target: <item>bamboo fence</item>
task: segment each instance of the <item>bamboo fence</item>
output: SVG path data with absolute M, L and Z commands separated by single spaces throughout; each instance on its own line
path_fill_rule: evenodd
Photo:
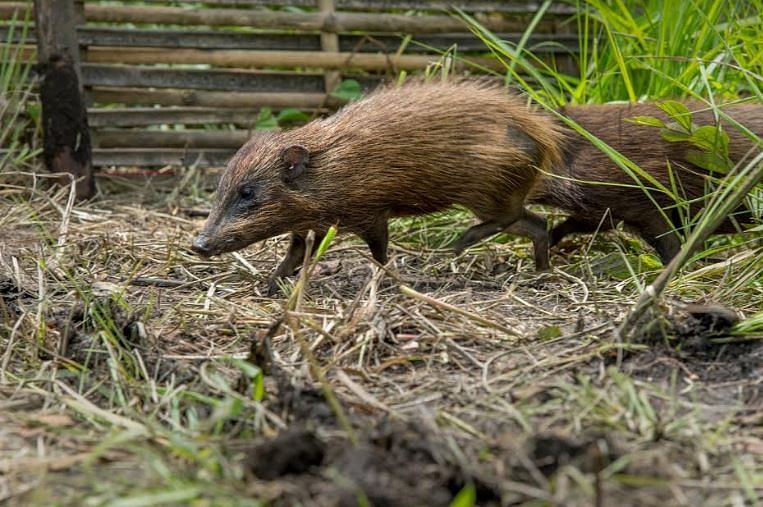
M 79 22 L 59 29 L 71 31 L 79 45 L 78 68 L 88 106 L 88 117 L 93 143 L 93 166 L 223 165 L 234 150 L 246 141 L 261 108 L 281 109 L 294 108 L 314 114 L 326 112 L 341 104 L 329 94 L 345 79 L 356 79 L 366 91 L 401 71 L 417 72 L 438 61 L 442 53 L 456 48 L 455 69 L 475 73 L 505 70 L 461 20 L 449 14 L 457 6 L 509 41 L 518 41 L 538 7 L 536 2 L 517 0 L 463 0 L 455 2 L 410 0 L 206 0 L 202 3 L 188 0 L 145 0 L 138 5 L 75 1 Z M 565 69 L 572 69 L 578 42 L 568 23 L 574 10 L 568 3 L 554 2 L 526 43 L 539 55 Z M 11 17 L 24 18 L 32 3 L 0 1 L 0 39 L 7 41 Z M 15 29 L 15 42 L 23 45 L 25 58 L 35 59 L 38 48 L 34 29 L 23 42 Z

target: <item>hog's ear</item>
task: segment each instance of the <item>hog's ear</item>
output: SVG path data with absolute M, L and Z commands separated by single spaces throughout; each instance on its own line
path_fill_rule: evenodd
M 301 176 L 304 172 L 309 159 L 309 152 L 306 147 L 299 145 L 293 145 L 286 148 L 282 152 L 281 157 L 284 164 L 283 175 L 283 179 L 287 184 L 291 183 Z

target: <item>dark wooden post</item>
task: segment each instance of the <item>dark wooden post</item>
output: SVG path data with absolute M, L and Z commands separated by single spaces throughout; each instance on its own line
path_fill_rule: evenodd
M 44 145 L 43 155 L 46 165 L 51 172 L 72 174 L 76 181 L 76 193 L 78 200 L 92 197 L 96 191 L 91 156 L 91 146 L 85 101 L 83 97 L 80 70 L 80 59 L 76 28 L 78 20 L 75 0 L 34 0 L 39 67 L 42 78 L 40 89 L 42 110 Z M 69 177 L 61 177 L 60 184 L 69 184 Z

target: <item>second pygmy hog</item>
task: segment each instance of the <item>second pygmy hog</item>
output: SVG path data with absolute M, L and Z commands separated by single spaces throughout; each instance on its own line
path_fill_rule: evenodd
M 698 149 L 687 142 L 669 142 L 663 139 L 657 129 L 628 121 L 639 116 L 657 117 L 667 123 L 671 121 L 664 112 L 653 103 L 571 106 L 560 111 L 633 162 L 678 196 L 678 201 L 692 204 L 680 212 L 675 198 L 657 190 L 652 190 L 649 197 L 624 170 L 619 167 L 602 151 L 580 135 L 568 129 L 563 142 L 563 161 L 552 169 L 553 175 L 541 178 L 529 197 L 529 201 L 558 207 L 568 212 L 570 217 L 551 231 L 551 246 L 570 233 L 588 233 L 598 230 L 608 230 L 620 221 L 637 232 L 654 247 L 665 264 L 677 254 L 681 245 L 679 232 L 686 220 L 680 213 L 695 216 L 704 204 L 703 198 L 708 191 L 708 172 L 689 162 L 688 154 Z M 729 157 L 733 163 L 749 163 L 762 148 L 729 122 L 723 120 L 720 125 L 729 136 Z M 722 107 L 725 113 L 759 137 L 763 137 L 763 107 L 759 104 L 739 104 Z M 712 110 L 699 102 L 688 102 L 687 107 L 692 112 L 691 119 L 697 126 L 717 125 Z M 733 220 L 726 220 L 715 232 L 730 233 L 738 230 L 738 223 L 750 222 L 751 216 L 748 210 L 738 209 Z M 654 188 L 647 180 L 645 186 Z

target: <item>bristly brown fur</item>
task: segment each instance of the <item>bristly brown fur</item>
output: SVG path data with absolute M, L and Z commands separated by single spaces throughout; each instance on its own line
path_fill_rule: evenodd
M 654 246 L 665 262 L 677 254 L 681 242 L 675 231 L 683 225 L 675 200 L 659 191 L 651 192 L 652 196 L 670 219 L 669 223 L 641 188 L 633 188 L 636 182 L 604 153 L 578 134 L 569 131 L 563 144 L 564 158 L 551 172 L 563 178 L 543 177 L 529 197 L 530 201 L 559 207 L 570 213 L 570 218 L 551 232 L 551 245 L 556 244 L 567 234 L 579 232 L 590 233 L 597 229 L 605 230 L 622 221 Z M 669 123 L 668 116 L 653 103 L 640 104 L 572 106 L 561 111 L 588 131 L 618 151 L 670 189 L 674 188 L 682 199 L 693 202 L 690 212 L 695 217 L 702 205 L 702 198 L 707 192 L 707 172 L 687 162 L 687 152 L 694 148 L 687 143 L 668 142 L 662 139 L 658 130 L 652 127 L 635 124 L 626 120 L 638 116 L 655 116 Z M 723 107 L 723 111 L 757 135 L 763 137 L 763 106 L 756 104 L 742 104 Z M 760 151 L 747 136 L 726 122 L 722 122 L 723 129 L 730 136 L 730 157 L 735 163 L 749 161 Z M 715 125 L 716 121 L 712 111 L 699 102 L 688 102 L 687 107 L 693 112 L 692 119 L 696 125 Z M 732 221 L 726 221 L 717 232 L 734 232 L 736 228 Z M 749 213 L 740 209 L 734 216 L 740 223 L 749 220 Z M 595 185 L 584 182 L 600 182 Z
M 233 157 L 219 185 L 217 200 L 202 235 L 205 253 L 214 254 L 241 248 L 252 242 L 290 231 L 295 234 L 291 255 L 298 255 L 304 246 L 299 239 L 311 228 L 320 235 L 335 223 L 341 230 L 356 233 L 368 242 L 377 261 L 386 261 L 386 220 L 391 217 L 435 212 L 456 204 L 470 208 L 484 223 L 469 230 L 458 244 L 459 250 L 502 230 L 532 237 L 536 250 L 536 264 L 541 268 L 547 267 L 547 236 L 543 219 L 524 209 L 523 202 L 541 172 L 547 172 L 562 162 L 563 129 L 549 116 L 529 108 L 526 101 L 487 81 L 465 79 L 446 82 L 410 82 L 400 87 L 386 85 L 356 103 L 351 103 L 332 116 L 289 131 L 258 133 Z M 302 174 L 285 185 L 286 162 L 280 156 L 289 145 L 304 148 L 309 154 Z M 236 197 L 243 185 L 255 185 L 261 194 L 260 203 L 248 213 L 231 213 L 240 206 Z M 277 272 L 279 276 L 291 271 L 293 261 L 284 262 Z

